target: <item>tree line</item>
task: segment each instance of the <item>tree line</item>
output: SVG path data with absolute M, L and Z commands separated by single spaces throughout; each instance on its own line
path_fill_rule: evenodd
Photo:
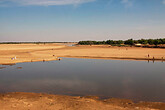
M 78 44 L 81 45 L 100 45 L 104 44 L 113 45 L 122 45 L 123 44 L 128 45 L 143 44 L 156 45 L 165 44 L 165 38 L 161 38 L 159 39 L 143 39 L 137 40 L 129 39 L 124 41 L 122 40 L 114 40 L 100 41 L 79 41 Z

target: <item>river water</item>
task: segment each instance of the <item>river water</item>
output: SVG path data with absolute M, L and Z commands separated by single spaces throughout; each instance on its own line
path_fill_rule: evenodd
M 0 67 L 7 67 L 0 69 L 0 93 L 11 92 L 28 92 L 45 93 L 65 95 L 82 96 L 87 96 L 91 95 L 94 96 L 98 96 L 101 98 L 112 98 L 110 97 L 119 98 L 130 99 L 136 101 L 150 101 L 165 102 L 165 63 L 161 62 L 156 62 L 138 61 L 116 60 L 91 59 L 68 58 L 63 58 L 63 60 L 59 61 L 39 62 L 21 63 L 11 66 L 4 65 L 0 65 Z

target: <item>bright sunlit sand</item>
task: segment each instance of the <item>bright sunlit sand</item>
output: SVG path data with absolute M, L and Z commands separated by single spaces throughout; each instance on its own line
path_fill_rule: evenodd
M 60 57 L 64 57 L 83 58 L 104 59 L 111 59 L 130 60 L 137 60 L 164 61 L 165 59 L 165 49 L 154 48 L 150 48 L 130 47 L 112 47 L 108 45 L 90 46 L 75 46 L 69 47 L 64 44 L 19 44 L 1 44 L 0 47 L 0 64 L 7 64 L 23 62 L 29 62 L 42 61 L 46 61 L 57 60 L 59 56 Z M 149 54 L 149 58 L 148 56 Z

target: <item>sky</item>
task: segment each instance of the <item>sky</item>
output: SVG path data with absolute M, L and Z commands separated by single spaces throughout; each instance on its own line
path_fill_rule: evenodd
M 121 39 L 124 40 L 131 38 L 136 39 L 145 38 L 143 39 L 154 38 L 165 38 L 165 0 L 0 0 L 0 42 L 21 41 L 26 42 L 37 41 L 66 42 L 78 41 L 87 40 L 110 40 L 108 39 L 117 40 Z

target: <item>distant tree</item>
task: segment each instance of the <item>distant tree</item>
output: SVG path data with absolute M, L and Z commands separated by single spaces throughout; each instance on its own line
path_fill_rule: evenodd
M 160 38 L 162 39 L 143 39 L 137 40 L 129 39 L 125 41 L 119 40 L 114 41 L 114 40 L 100 41 L 79 41 L 78 44 L 81 45 L 99 45 L 104 44 L 115 45 L 119 45 L 124 43 L 125 44 L 130 45 L 134 45 L 135 43 L 148 44 L 152 45 L 155 44 L 153 45 L 165 44 L 165 38 Z M 14 42 L 10 42 L 8 43 L 12 43 Z M 37 42 L 40 43 L 42 42 Z
M 106 44 L 112 45 L 113 44 L 113 40 L 108 40 L 107 39 Z
M 121 40 L 119 40 L 115 42 L 118 44 L 123 44 L 125 42 Z
M 129 39 L 125 41 L 124 44 L 133 45 L 134 45 L 134 43 L 133 39 Z
M 165 38 L 163 39 L 158 39 L 160 40 L 160 44 L 165 44 Z
M 135 44 L 140 43 L 136 40 L 134 40 L 134 42 Z
M 153 44 L 157 46 L 159 44 L 159 40 L 157 39 L 156 38 L 153 42 Z
M 148 43 L 151 45 L 155 44 L 154 43 L 154 40 L 152 39 L 148 39 Z
M 148 40 L 142 39 L 137 41 L 142 44 L 147 44 L 149 42 L 147 41 Z
M 103 44 L 106 44 L 106 41 L 102 41 Z

